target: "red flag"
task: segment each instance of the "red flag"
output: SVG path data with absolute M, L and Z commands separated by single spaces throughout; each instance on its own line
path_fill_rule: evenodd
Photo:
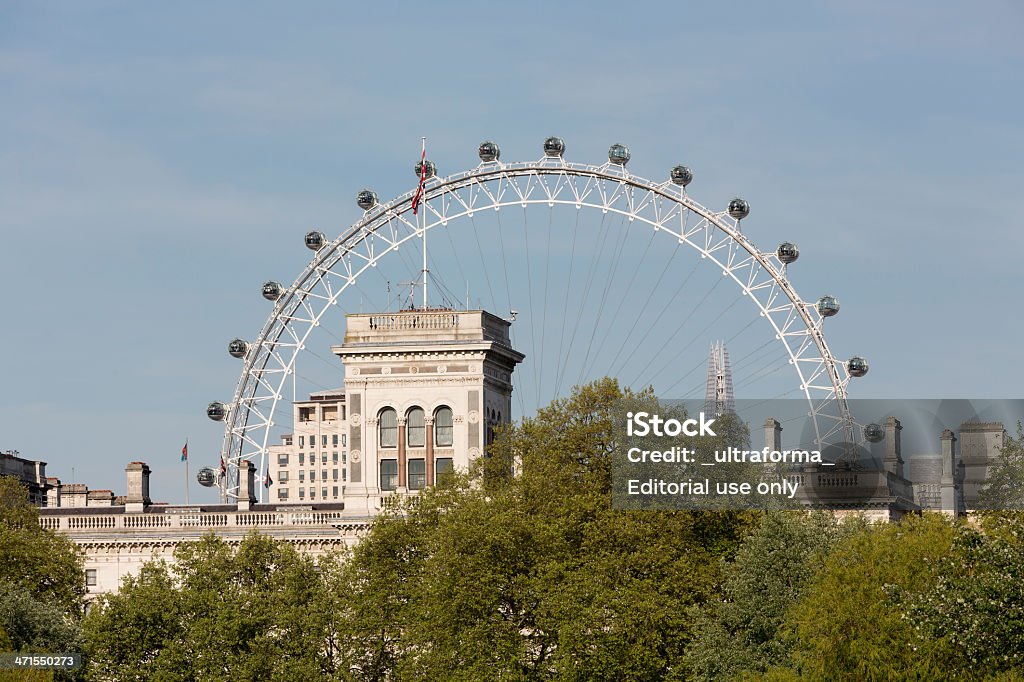
M 424 142 L 421 156 L 420 171 L 420 178 L 417 190 L 413 197 L 411 205 L 414 215 L 416 215 L 418 211 L 418 206 L 423 193 L 427 170 L 425 154 L 425 142 Z
M 187 461 L 188 457 L 188 443 L 186 439 L 186 442 L 182 449 L 181 453 L 181 461 L 183 462 Z
M 227 471 L 226 464 L 226 463 L 223 456 L 221 456 L 220 461 L 220 474 L 222 477 L 226 476 Z

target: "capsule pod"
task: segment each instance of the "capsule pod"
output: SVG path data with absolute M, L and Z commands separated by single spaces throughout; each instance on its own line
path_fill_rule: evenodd
M 323 232 L 315 231 L 310 231 L 305 235 L 304 242 L 306 247 L 313 251 L 317 251 L 323 247 L 326 242 L 326 237 Z
M 565 143 L 561 138 L 554 136 L 546 138 L 543 144 L 543 151 L 545 156 L 554 158 L 563 156 L 565 151 Z
M 858 356 L 854 356 L 847 361 L 846 366 L 849 374 L 854 377 L 862 377 L 867 374 L 869 367 L 867 361 L 863 358 Z
M 877 443 L 883 440 L 885 435 L 882 426 L 876 423 L 870 423 L 864 427 L 863 431 L 865 440 L 871 443 Z
M 229 342 L 228 347 L 228 351 L 231 356 L 237 358 L 242 358 L 246 355 L 248 348 L 248 343 L 242 339 L 236 338 Z
M 200 469 L 196 476 L 197 482 L 204 487 L 211 487 L 215 485 L 216 481 L 216 473 L 211 467 L 207 466 Z
M 362 189 L 357 195 L 357 204 L 362 210 L 367 211 L 373 208 L 378 203 L 378 197 L 376 193 L 369 189 Z
M 482 162 L 493 162 L 500 159 L 500 148 L 494 141 L 483 141 L 478 148 L 478 155 Z
M 817 311 L 824 317 L 830 317 L 836 315 L 840 309 L 840 301 L 835 297 L 830 295 L 826 295 L 817 300 Z
M 610 146 L 608 153 L 608 158 L 611 163 L 624 166 L 630 159 L 630 153 L 627 146 L 617 143 Z
M 693 174 L 691 169 L 684 165 L 677 165 L 670 170 L 670 179 L 675 184 L 684 187 L 688 186 L 693 181 Z
M 795 244 L 788 242 L 783 242 L 778 248 L 776 253 L 780 261 L 784 264 L 790 264 L 796 261 L 799 257 L 799 248 Z
M 282 294 L 283 289 L 281 284 L 275 281 L 266 281 L 262 287 L 262 296 L 266 299 L 272 301 L 278 300 Z
M 414 168 L 416 176 L 421 178 L 421 175 L 427 179 L 435 177 L 437 173 L 436 165 L 428 159 L 425 161 L 417 162 Z M 423 170 L 425 165 L 425 173 Z
M 209 404 L 207 408 L 207 415 L 211 420 L 220 422 L 224 420 L 227 412 L 227 408 L 224 403 L 214 401 Z
M 750 211 L 750 207 L 748 202 L 742 198 L 736 197 L 731 200 L 728 205 L 727 211 L 729 215 L 737 220 L 741 220 L 749 215 Z

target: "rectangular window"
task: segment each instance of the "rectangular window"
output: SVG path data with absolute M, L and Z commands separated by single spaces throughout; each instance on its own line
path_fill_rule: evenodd
M 326 481 L 328 478 L 328 472 L 326 469 L 322 469 L 324 470 L 321 470 L 321 480 Z
M 418 408 L 414 408 L 408 412 L 407 419 L 407 438 L 408 446 L 413 448 L 425 446 L 425 420 L 424 411 Z
M 339 438 L 337 434 L 332 435 L 332 443 L 334 447 L 337 447 L 339 442 Z
M 323 452 L 322 455 L 321 460 L 321 464 L 326 465 L 328 460 L 328 456 L 327 452 Z
M 422 489 L 425 485 L 425 460 L 417 458 L 408 460 L 408 484 L 410 489 L 417 490 Z
M 304 499 L 305 495 L 305 488 L 303 487 L 299 487 L 298 491 L 298 495 L 299 499 Z M 301 476 L 300 479 L 301 481 Z
M 299 464 L 300 466 L 303 465 L 305 460 L 304 453 L 300 452 L 299 454 L 298 452 Z
M 451 447 L 453 444 L 453 414 L 451 408 L 443 407 L 436 411 L 434 424 L 435 434 L 435 445 L 438 447 Z
M 326 499 L 328 495 L 328 488 L 324 486 L 321 490 L 321 498 Z
M 308 407 L 299 408 L 299 422 L 309 422 L 313 420 L 315 408 Z
M 279 470 L 279 473 L 277 481 L 280 483 L 288 482 L 288 470 Z
M 325 448 L 328 446 L 328 436 L 323 434 L 322 439 L 322 447 Z
M 278 457 L 279 466 L 288 466 L 289 455 L 284 453 L 280 453 Z
M 311 482 L 316 480 L 316 471 L 314 470 L 310 470 L 309 475 L 309 479 Z
M 309 491 L 310 497 L 311 500 L 316 499 L 316 488 L 314 487 L 310 487 Z
M 342 447 L 347 447 L 347 434 L 342 433 L 342 441 L 341 443 Z
M 299 447 L 304 447 L 304 436 L 299 436 L 298 443 Z
M 439 481 L 442 475 L 451 472 L 453 469 L 453 458 L 437 458 L 435 461 L 435 481 Z
M 339 460 L 338 453 L 337 451 L 336 451 L 332 453 L 332 464 L 337 465 Z
M 332 489 L 333 495 L 333 497 L 337 498 L 339 494 L 339 490 L 338 486 L 334 486 Z
M 397 459 L 384 459 L 380 461 L 380 488 L 383 490 L 396 490 L 398 481 L 398 463 Z
M 279 500 L 284 500 L 288 499 L 289 493 L 288 488 L 278 488 L 278 496 Z
M 338 469 L 333 469 L 332 472 L 332 480 L 337 481 L 338 479 Z
M 97 569 L 86 569 L 87 586 L 93 587 L 97 585 Z
M 283 444 L 289 446 L 293 444 L 293 439 L 291 435 L 287 435 L 289 436 L 283 436 Z
M 347 464 L 347 451 L 343 451 L 342 454 L 342 465 Z
M 304 482 L 305 480 L 305 472 L 301 469 L 298 473 L 299 479 L 298 477 L 299 482 Z

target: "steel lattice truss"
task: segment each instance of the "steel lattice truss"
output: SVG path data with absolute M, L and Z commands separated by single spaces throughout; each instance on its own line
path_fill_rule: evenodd
M 807 400 L 819 444 L 841 433 L 847 443 L 853 441 L 853 422 L 846 403 L 846 387 L 851 378 L 844 364 L 832 356 L 823 332 L 823 318 L 813 302 L 804 302 L 786 277 L 786 267 L 774 251 L 764 252 L 741 232 L 740 223 L 725 211 L 715 212 L 692 200 L 683 187 L 668 181 L 658 183 L 630 174 L 623 165 L 608 163 L 598 166 L 545 157 L 537 162 L 513 163 L 486 162 L 466 172 L 428 180 L 422 199 L 421 216 L 412 216 L 412 190 L 385 204 L 374 204 L 354 226 L 321 248 L 294 282 L 284 290 L 256 339 L 250 342 L 232 401 L 227 411 L 222 455 L 228 467 L 221 489 L 229 499 L 237 496 L 239 464 L 250 459 L 260 472 L 266 472 L 268 447 L 275 414 L 308 337 L 360 276 L 390 253 L 432 229 L 479 212 L 516 206 L 561 205 L 622 215 L 631 223 L 644 224 L 693 249 L 720 268 L 742 291 L 772 327 L 799 379 L 799 388 Z

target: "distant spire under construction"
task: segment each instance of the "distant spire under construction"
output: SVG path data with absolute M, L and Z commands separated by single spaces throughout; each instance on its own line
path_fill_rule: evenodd
M 732 377 L 728 353 L 724 342 L 718 341 L 711 344 L 708 365 L 708 376 L 706 390 L 704 410 L 705 414 L 721 415 L 726 414 L 735 414 L 735 406 Z

